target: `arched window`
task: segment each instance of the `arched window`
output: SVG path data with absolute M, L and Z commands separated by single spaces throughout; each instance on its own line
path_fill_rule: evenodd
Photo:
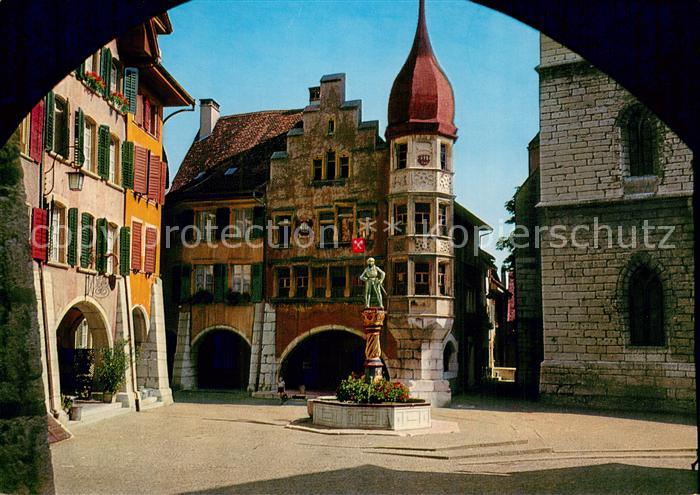
M 633 272 L 629 281 L 629 301 L 630 343 L 634 346 L 665 346 L 663 305 L 663 288 L 658 276 L 646 266 L 642 265 Z
M 655 169 L 656 139 L 656 134 L 655 125 L 653 119 L 648 112 L 639 106 L 635 106 L 629 110 L 625 120 L 624 129 L 624 139 L 626 147 L 628 164 L 629 163 L 630 176 L 648 176 L 657 174 Z

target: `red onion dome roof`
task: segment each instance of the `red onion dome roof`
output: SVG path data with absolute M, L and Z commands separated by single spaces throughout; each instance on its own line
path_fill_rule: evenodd
M 424 0 L 420 0 L 418 23 L 412 48 L 405 63 L 393 83 L 388 106 L 388 126 L 386 132 L 387 140 L 410 134 L 439 134 L 456 139 L 457 129 L 454 124 L 454 94 L 450 83 L 433 53 L 426 25 Z

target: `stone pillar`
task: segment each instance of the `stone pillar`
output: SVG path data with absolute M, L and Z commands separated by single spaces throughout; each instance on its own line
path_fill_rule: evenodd
M 381 358 L 381 353 L 380 336 L 385 316 L 384 308 L 374 307 L 369 307 L 364 309 L 361 313 L 363 321 L 363 327 L 365 334 L 365 360 L 364 364 L 366 380 L 371 381 L 380 380 L 382 377 L 382 370 L 383 364 Z
M 173 386 L 182 389 L 190 389 L 195 388 L 195 375 L 191 359 L 191 345 L 190 311 L 181 311 L 179 314 L 176 350 L 174 358 L 173 371 Z
M 274 390 L 276 386 L 277 373 L 276 348 L 276 311 L 273 305 L 265 303 L 264 308 L 262 330 L 262 346 L 260 375 L 259 390 Z
M 122 403 L 122 407 L 127 407 L 132 410 L 135 410 L 135 399 L 134 380 L 136 352 L 133 340 L 133 333 L 129 331 L 129 324 L 133 330 L 133 322 L 130 321 L 131 315 L 126 300 L 126 294 L 128 279 L 123 277 L 118 285 L 117 296 L 116 320 L 115 347 L 120 339 L 124 341 L 124 350 L 129 361 L 129 365 L 125 371 L 124 377 L 125 381 L 117 395 L 117 400 Z
M 165 404 L 172 404 L 173 400 L 168 378 L 167 365 L 167 356 L 163 299 L 163 288 L 161 278 L 156 278 L 151 288 L 151 301 L 149 329 L 147 339 L 142 346 L 141 353 L 147 364 L 147 375 L 145 379 L 145 387 L 157 390 L 159 401 Z

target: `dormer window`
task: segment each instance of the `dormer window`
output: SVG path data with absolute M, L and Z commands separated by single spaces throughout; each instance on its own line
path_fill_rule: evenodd
M 328 122 L 327 129 L 327 134 L 329 135 L 333 135 L 335 131 L 335 121 L 332 119 L 331 118 Z

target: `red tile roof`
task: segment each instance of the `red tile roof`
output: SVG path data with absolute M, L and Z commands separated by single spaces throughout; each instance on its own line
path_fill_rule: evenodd
M 211 136 L 202 140 L 195 141 L 188 151 L 172 183 L 170 191 L 174 192 L 190 183 L 200 172 L 207 172 L 243 153 L 263 143 L 281 135 L 285 135 L 292 128 L 300 125 L 302 121 L 302 109 L 276 110 L 255 112 L 221 117 L 215 126 Z
M 420 0 L 419 19 L 412 48 L 406 61 L 393 83 L 388 106 L 388 126 L 386 132 L 387 139 L 418 133 L 439 134 L 455 138 L 457 130 L 454 124 L 454 97 L 451 85 L 433 53 L 426 26 L 424 0 Z

